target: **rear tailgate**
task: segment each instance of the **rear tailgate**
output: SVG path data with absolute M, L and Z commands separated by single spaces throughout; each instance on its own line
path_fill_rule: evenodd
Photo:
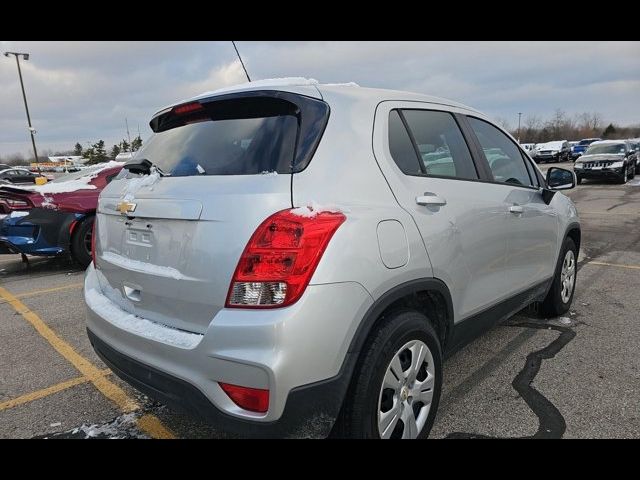
M 254 230 L 265 218 L 276 211 L 290 207 L 290 175 L 259 175 L 255 176 L 225 176 L 161 178 L 156 184 L 137 193 L 134 200 L 127 203 L 135 203 L 135 211 L 125 216 L 116 209 L 122 197 L 102 195 L 99 202 L 98 215 L 97 263 L 104 292 L 136 315 L 184 330 L 203 333 L 218 310 L 223 308 L 233 273 L 243 249 Z M 128 180 L 114 180 L 106 193 L 117 193 L 118 184 Z M 183 197 L 185 191 L 189 192 L 189 198 Z

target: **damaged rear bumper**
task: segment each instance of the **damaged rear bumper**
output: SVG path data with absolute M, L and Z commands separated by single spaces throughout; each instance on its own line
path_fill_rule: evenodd
M 84 215 L 57 211 L 50 209 L 37 208 L 29 211 L 27 215 L 21 216 L 13 216 L 9 215 L 2 220 L 0 226 L 0 253 L 19 253 L 42 256 L 56 256 L 68 252 L 71 240 L 72 226 L 84 217 Z

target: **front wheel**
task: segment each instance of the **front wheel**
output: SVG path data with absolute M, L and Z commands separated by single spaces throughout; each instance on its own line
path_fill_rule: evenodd
M 76 227 L 71 240 L 71 254 L 74 260 L 78 262 L 85 270 L 92 261 L 91 244 L 92 246 L 92 236 L 94 221 L 94 216 L 87 217 Z
M 577 248 L 574 241 L 571 238 L 567 237 L 564 242 L 561 252 L 559 262 L 556 268 L 552 285 L 547 295 L 541 304 L 541 314 L 548 316 L 558 316 L 567 312 L 571 305 L 574 293 L 577 268 Z
M 578 176 L 576 178 L 576 182 L 579 186 L 582 182 L 582 177 Z
M 623 171 L 623 175 L 620 179 L 620 183 L 622 184 L 626 184 L 628 181 L 628 166 L 626 165 L 624 165 Z
M 442 381 L 442 356 L 440 343 L 433 327 L 423 314 L 412 310 L 401 310 L 391 314 L 384 320 L 382 326 L 373 332 L 363 349 L 362 357 L 345 398 L 342 411 L 335 429 L 337 436 L 356 438 L 427 438 L 434 421 L 440 397 Z

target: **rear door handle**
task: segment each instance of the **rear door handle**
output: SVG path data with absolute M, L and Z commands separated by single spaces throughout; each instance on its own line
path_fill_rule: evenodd
M 443 206 L 447 204 L 446 200 L 440 197 L 433 193 L 429 192 L 425 192 L 425 194 L 421 196 L 416 197 L 416 202 L 418 205 L 429 206 L 429 205 L 436 206 Z
M 509 212 L 513 213 L 514 214 L 519 214 L 523 213 L 524 210 L 522 206 L 517 205 L 513 205 L 509 207 Z

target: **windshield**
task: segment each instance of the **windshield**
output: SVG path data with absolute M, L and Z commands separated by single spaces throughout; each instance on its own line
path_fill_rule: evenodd
M 585 146 L 590 144 L 596 141 L 597 140 L 593 140 L 589 139 L 590 140 L 581 140 L 579 143 L 579 145 Z
M 597 145 L 592 145 L 587 149 L 586 153 L 587 155 L 594 154 L 625 154 L 625 144 L 599 144 Z

